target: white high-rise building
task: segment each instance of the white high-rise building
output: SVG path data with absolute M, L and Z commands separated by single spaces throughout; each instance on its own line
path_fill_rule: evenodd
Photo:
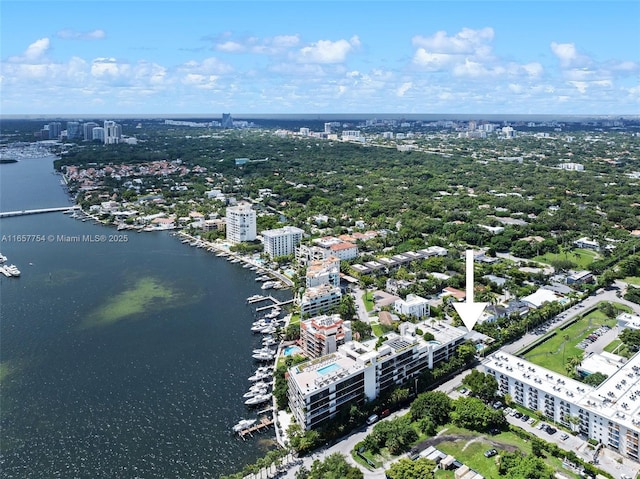
M 104 122 L 104 144 L 116 144 L 120 142 L 121 136 L 121 126 L 113 121 L 108 120 Z
M 104 142 L 105 138 L 105 132 L 104 128 L 100 127 L 96 127 L 92 128 L 92 140 L 97 140 L 103 142 Z
M 227 240 L 234 244 L 246 241 L 251 241 L 255 240 L 257 235 L 256 230 L 256 212 L 252 208 L 250 203 L 242 202 L 236 206 L 228 207 L 226 213 L 226 236 Z
M 266 230 L 262 232 L 264 247 L 264 252 L 271 258 L 286 256 L 294 254 L 296 247 L 300 244 L 305 230 L 291 226 L 286 226 L 282 228 L 270 230 Z

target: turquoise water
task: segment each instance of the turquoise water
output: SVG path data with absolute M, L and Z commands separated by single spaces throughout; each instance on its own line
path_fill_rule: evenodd
M 297 346 L 288 346 L 284 348 L 283 353 L 284 356 L 289 356 L 294 354 L 298 354 L 302 352 L 301 348 Z
M 328 365 L 318 369 L 317 372 L 318 374 L 323 375 L 333 372 L 334 372 L 340 369 L 339 365 L 335 363 Z

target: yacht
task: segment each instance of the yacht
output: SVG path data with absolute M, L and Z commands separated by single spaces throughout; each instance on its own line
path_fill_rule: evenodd
M 260 367 L 255 371 L 253 375 L 248 378 L 248 380 L 254 382 L 272 378 L 272 368 L 268 367 Z
M 265 281 L 261 287 L 261 289 L 265 290 L 273 287 L 275 283 L 274 281 Z
M 251 398 L 259 395 L 263 395 L 267 393 L 268 388 L 264 387 L 254 389 L 250 388 L 248 392 L 244 393 L 243 398 L 248 399 L 246 398 Z
M 252 356 L 255 359 L 261 361 L 270 361 L 274 359 L 275 357 L 275 352 L 271 350 L 267 350 L 269 351 L 261 351 L 257 353 L 253 353 Z
M 262 342 L 263 346 L 272 346 L 277 344 L 279 342 L 272 336 L 267 336 L 262 339 Z
M 7 257 L 1 254 L 0 255 L 0 263 L 3 263 L 7 261 Z
M 241 419 L 237 424 L 233 426 L 232 430 L 235 432 L 239 432 L 252 426 L 256 423 L 256 419 Z
M 5 269 L 13 276 L 20 276 L 21 272 L 20 271 L 16 266 L 12 264 L 13 265 L 5 266 Z
M 268 393 L 264 394 L 258 395 L 248 399 L 245 401 L 245 405 L 257 405 L 266 402 L 270 400 L 272 396 L 270 393 Z

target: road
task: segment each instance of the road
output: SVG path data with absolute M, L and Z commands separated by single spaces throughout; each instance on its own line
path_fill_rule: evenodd
M 315 459 L 321 460 L 334 453 L 340 453 L 344 455 L 349 463 L 361 469 L 365 479 L 385 479 L 384 469 L 389 467 L 389 463 L 373 471 L 360 465 L 352 458 L 351 453 L 357 443 L 363 440 L 371 431 L 374 426 L 366 426 L 345 437 L 334 445 L 317 450 L 311 455 L 302 459 L 302 465 L 309 469 Z M 608 290 L 603 290 L 595 295 L 589 297 L 561 314 L 562 319 L 553 324 L 552 328 L 557 328 L 585 311 L 595 307 L 599 302 L 606 301 L 621 303 L 631 307 L 635 313 L 640 314 L 640 305 L 625 300 L 617 296 L 625 287 L 624 283 L 617 282 Z M 562 449 L 573 450 L 586 460 L 592 459 L 587 443 L 582 439 L 571 435 L 565 440 L 560 439 L 561 431 L 552 436 L 515 418 L 508 417 L 508 421 L 547 441 L 557 443 Z M 604 448 L 600 453 L 598 466 L 618 478 L 624 473 L 634 477 L 640 470 L 640 465 Z M 462 380 L 471 370 L 466 370 L 436 389 L 446 393 L 453 399 L 460 396 L 457 390 L 461 384 Z M 536 334 L 530 333 L 519 340 L 503 347 L 504 351 L 515 353 L 540 337 Z M 359 318 L 368 321 L 368 315 L 361 298 L 363 292 L 355 288 L 352 293 L 355 297 Z M 279 476 L 283 478 L 295 479 L 295 473 L 301 465 L 297 465 Z M 408 408 L 391 414 L 388 419 L 408 413 Z

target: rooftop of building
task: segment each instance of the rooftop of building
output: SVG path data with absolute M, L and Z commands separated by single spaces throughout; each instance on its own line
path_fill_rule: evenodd
M 283 226 L 285 227 L 269 230 L 264 230 L 260 233 L 264 236 L 271 237 L 275 237 L 283 235 L 292 234 L 298 234 L 302 235 L 305 231 L 301 229 L 293 226 Z
M 524 383 L 532 384 L 540 390 L 592 411 L 603 417 L 637 430 L 640 425 L 640 352 L 623 364 L 601 384 L 596 388 L 549 370 L 520 358 L 504 352 L 498 352 L 483 360 L 484 365 Z

